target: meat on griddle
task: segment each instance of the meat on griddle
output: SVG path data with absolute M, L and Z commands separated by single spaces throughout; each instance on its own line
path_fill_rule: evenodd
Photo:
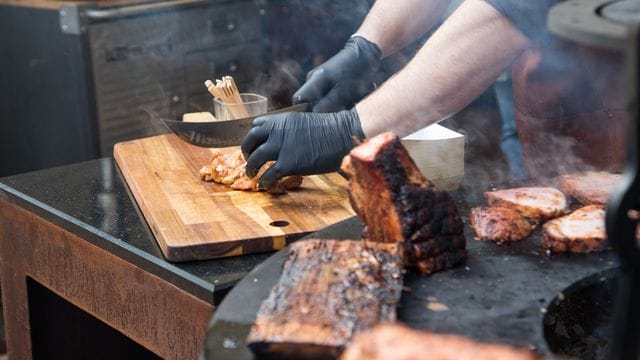
M 415 266 L 422 272 L 427 274 L 463 263 L 467 255 L 463 224 L 454 201 L 446 191 L 436 189 L 420 172 L 397 136 L 390 132 L 379 135 L 354 148 L 343 161 L 342 170 L 350 176 L 349 191 L 351 205 L 366 225 L 363 237 L 371 242 L 393 243 L 400 242 L 404 244 L 404 260 L 406 265 Z
M 609 197 L 622 175 L 602 171 L 600 172 L 589 171 L 583 173 L 562 175 L 558 177 L 557 182 L 560 189 L 566 194 L 574 198 L 583 205 L 597 204 L 595 205 L 606 205 Z
M 291 245 L 289 256 L 284 265 L 281 277 L 262 304 L 246 341 L 254 353 L 263 356 L 278 356 L 282 358 L 335 358 L 350 341 L 356 332 L 365 331 L 382 322 L 393 322 L 396 317 L 395 307 L 400 298 L 402 286 L 402 262 L 397 244 L 385 244 L 351 240 L 320 240 L 315 239 L 297 242 Z
M 533 352 L 504 345 L 481 343 L 456 335 L 444 335 L 410 329 L 404 326 L 396 324 L 377 325 L 373 330 L 358 334 L 352 343 L 342 355 L 340 360 L 384 360 L 388 359 L 401 360 L 535 360 L 540 358 Z
M 237 190 L 256 191 L 265 190 L 270 193 L 283 193 L 289 190 L 297 188 L 301 186 L 303 179 L 301 176 L 292 176 L 284 177 L 268 188 L 264 189 L 260 188 L 258 183 L 260 178 L 276 161 L 270 161 L 264 164 L 259 170 L 258 174 L 254 178 L 249 178 L 246 174 L 246 162 L 240 150 L 230 153 L 219 150 L 214 150 L 210 163 L 202 167 L 199 172 L 200 178 L 205 181 L 211 181 L 227 185 L 231 188 Z
M 605 230 L 605 209 L 599 205 L 589 205 L 579 209 L 568 215 L 551 220 L 544 224 L 542 246 L 547 249 L 553 252 L 562 252 L 585 253 L 604 250 L 609 248 Z
M 500 244 L 519 240 L 529 236 L 535 227 L 528 219 L 515 210 L 509 208 L 499 207 L 476 207 L 471 209 L 470 224 L 477 238 L 481 240 L 489 240 Z
M 565 195 L 557 189 L 550 187 L 520 187 L 486 192 L 484 194 L 489 206 L 494 207 L 503 207 L 512 209 L 520 213 L 527 218 L 536 221 L 543 221 L 563 215 L 568 212 L 568 204 Z

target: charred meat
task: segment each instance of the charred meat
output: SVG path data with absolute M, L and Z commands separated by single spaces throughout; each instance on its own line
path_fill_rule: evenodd
M 568 212 L 568 204 L 565 195 L 557 189 L 550 187 L 522 187 L 518 188 L 505 189 L 487 192 L 484 194 L 489 206 L 494 207 L 501 207 L 513 209 L 529 219 L 536 221 L 543 221 L 563 215 Z
M 506 242 L 516 241 L 524 238 L 531 234 L 535 226 L 526 218 L 518 212 L 510 208 L 498 207 L 477 207 L 471 209 L 470 222 L 471 226 L 475 233 L 476 237 L 481 240 L 488 240 L 493 241 L 499 244 Z
M 237 190 L 256 191 L 263 190 L 259 186 L 258 182 L 260 178 L 275 162 L 271 160 L 260 168 L 258 173 L 254 178 L 249 178 L 246 174 L 246 162 L 240 150 L 230 153 L 226 153 L 220 150 L 216 150 L 213 154 L 210 164 L 204 166 L 200 169 L 199 174 L 200 178 L 205 181 L 211 181 L 227 185 L 233 189 Z M 288 176 L 278 181 L 272 186 L 264 190 L 271 193 L 283 193 L 289 190 L 297 188 L 301 186 L 303 178 L 300 176 Z
M 247 340 L 250 348 L 257 354 L 263 356 L 279 356 L 283 358 L 336 358 L 357 332 L 368 330 L 378 323 L 394 321 L 396 316 L 395 307 L 400 298 L 402 285 L 402 262 L 397 244 L 368 243 L 364 241 L 339 240 L 305 240 L 293 244 L 279 280 L 261 306 Z
M 595 205 L 606 205 L 609 197 L 622 175 L 605 172 L 595 172 L 591 171 L 583 173 L 563 175 L 557 178 L 557 182 L 560 189 L 566 194 L 574 198 L 583 205 L 597 204 Z
M 435 189 L 420 172 L 397 136 L 387 131 L 354 148 L 343 161 L 342 168 L 350 177 L 349 190 L 351 205 L 366 225 L 363 237 L 372 242 L 404 244 L 404 260 L 407 265 L 415 266 L 422 272 L 427 274 L 463 263 L 467 255 L 463 230 L 463 224 L 454 201 L 446 191 Z
M 605 210 L 602 206 L 596 205 L 588 205 L 577 210 L 570 214 L 550 221 L 544 224 L 543 231 L 543 239 L 542 244 L 544 248 L 554 252 L 564 252 L 585 253 L 604 250 L 608 249 L 609 247 L 606 237 L 605 226 Z
M 400 324 L 377 325 L 373 330 L 357 335 L 352 343 L 342 355 L 341 360 L 382 360 L 386 359 L 405 360 L 535 360 L 540 358 L 530 351 L 497 344 L 479 343 L 460 336 L 435 334 L 429 332 L 412 330 Z

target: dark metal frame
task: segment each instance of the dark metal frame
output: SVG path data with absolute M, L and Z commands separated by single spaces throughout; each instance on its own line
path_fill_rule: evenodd
M 638 144 L 640 140 L 640 127 L 637 123 L 640 119 L 638 86 L 640 82 L 640 26 L 636 25 L 630 30 L 627 51 L 627 72 L 629 76 L 628 95 L 628 116 L 627 162 L 621 181 L 609 200 L 606 218 L 606 226 L 608 239 L 621 258 L 622 269 L 616 305 L 616 313 L 610 359 L 630 360 L 640 358 L 640 298 L 640 249 L 636 235 L 636 229 L 638 225 L 640 204 L 640 175 L 639 171 L 640 151 Z

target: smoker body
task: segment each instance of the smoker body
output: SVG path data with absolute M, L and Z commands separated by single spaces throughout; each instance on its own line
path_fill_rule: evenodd
M 164 130 L 158 118 L 177 118 L 185 112 L 210 110 L 211 98 L 202 85 L 205 79 L 225 75 L 233 75 L 240 87 L 250 91 L 254 80 L 265 72 L 260 3 L 251 1 L 174 0 L 153 2 L 116 2 L 106 8 L 95 2 L 77 3 L 53 2 L 49 5 L 8 2 L 0 5 L 0 67 L 4 70 L 0 76 L 0 158 L 0 176 L 13 174 L 112 155 L 113 143 L 156 134 Z

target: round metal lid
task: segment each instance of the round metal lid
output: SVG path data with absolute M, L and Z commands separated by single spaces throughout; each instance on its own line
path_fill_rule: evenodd
M 621 0 L 606 4 L 600 8 L 600 15 L 605 19 L 624 24 L 631 25 L 640 23 L 640 0 Z
M 550 10 L 548 18 L 548 28 L 555 34 L 565 39 L 577 42 L 586 45 L 621 50 L 627 47 L 627 43 L 632 24 L 637 24 L 640 20 L 640 0 L 620 0 L 616 1 L 606 0 L 570 0 L 556 5 Z

